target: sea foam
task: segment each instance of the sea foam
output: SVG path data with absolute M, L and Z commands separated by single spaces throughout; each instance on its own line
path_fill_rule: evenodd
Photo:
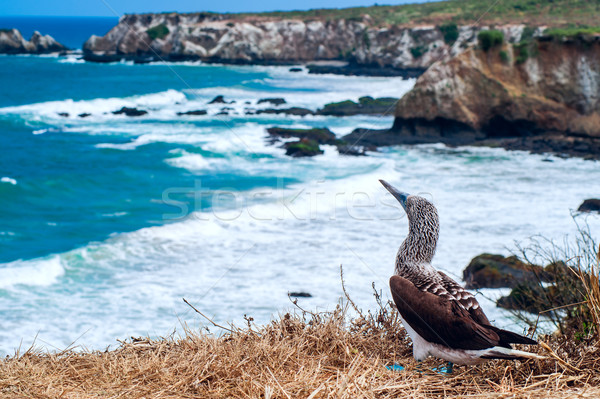
M 9 177 L 2 177 L 0 180 L 0 182 L 5 183 L 11 184 L 13 185 L 17 185 L 17 180 L 14 179 Z
M 65 273 L 60 257 L 56 255 L 45 258 L 26 261 L 17 261 L 1 265 L 0 270 L 0 289 L 6 289 L 15 287 L 20 285 L 29 286 L 48 286 L 57 282 L 59 278 Z

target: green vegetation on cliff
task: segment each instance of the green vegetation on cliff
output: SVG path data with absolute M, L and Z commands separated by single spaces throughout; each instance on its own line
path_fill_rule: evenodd
M 479 45 L 484 51 L 488 51 L 492 47 L 500 46 L 504 40 L 504 36 L 502 32 L 498 30 L 484 30 L 478 33 L 478 41 Z
M 549 29 L 544 32 L 545 35 L 556 37 L 558 38 L 563 37 L 572 37 L 586 35 L 592 35 L 600 33 L 600 27 L 568 27 L 566 28 L 557 28 Z
M 450 22 L 458 24 L 493 24 L 524 23 L 530 25 L 544 25 L 554 27 L 584 27 L 597 25 L 597 17 L 600 11 L 600 0 L 505 0 L 493 3 L 487 0 L 449 0 L 445 1 L 389 6 L 382 6 L 358 7 L 339 9 L 315 9 L 304 11 L 289 11 L 252 14 L 233 14 L 231 18 L 255 16 L 260 16 L 284 18 L 333 20 L 338 19 L 350 19 L 361 20 L 367 13 L 375 25 L 392 24 L 418 25 L 423 23 L 439 25 Z
M 167 36 L 169 32 L 169 30 L 166 25 L 162 24 L 157 25 L 146 30 L 146 32 L 151 39 L 151 40 L 160 39 L 161 39 Z

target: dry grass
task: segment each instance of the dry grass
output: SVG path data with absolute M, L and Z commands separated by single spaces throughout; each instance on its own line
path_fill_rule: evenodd
M 421 398 L 442 397 L 503 398 L 600 397 L 600 348 L 596 337 L 577 342 L 564 336 L 543 338 L 555 353 L 546 360 L 521 362 L 494 361 L 478 366 L 458 366 L 450 377 L 438 374 L 428 370 L 441 362 L 431 359 L 418 366 L 412 358 L 410 342 L 397 320 L 395 311 L 386 303 L 374 314 L 369 313 L 349 322 L 342 305 L 333 313 L 315 314 L 304 312 L 298 315 L 287 314 L 256 330 L 250 327 L 236 328 L 219 337 L 206 333 L 189 331 L 179 339 L 168 338 L 156 340 L 142 339 L 126 343 L 114 351 L 80 353 L 73 351 L 46 354 L 31 350 L 24 354 L 7 358 L 0 365 L 0 397 L 71 398 L 319 398 Z M 403 371 L 389 371 L 384 366 L 398 362 L 407 368 Z M 548 354 L 542 347 L 538 352 Z M 551 357 L 559 356 L 563 362 Z

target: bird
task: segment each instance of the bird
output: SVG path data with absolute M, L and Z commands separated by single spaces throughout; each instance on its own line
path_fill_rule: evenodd
M 511 344 L 521 344 L 538 345 L 535 340 L 509 331 L 492 326 L 473 294 L 467 291 L 458 283 L 444 273 L 435 269 L 431 263 L 435 254 L 439 233 L 439 217 L 435 206 L 425 198 L 400 191 L 385 181 L 380 179 L 381 184 L 399 201 L 408 217 L 409 232 L 399 249 L 396 257 L 394 274 L 389 281 L 392 297 L 399 313 L 401 321 L 413 343 L 413 357 L 419 362 L 430 356 L 448 361 L 448 365 L 443 372 L 451 373 L 453 364 L 473 365 L 492 359 L 543 359 L 543 357 L 533 353 L 513 349 Z

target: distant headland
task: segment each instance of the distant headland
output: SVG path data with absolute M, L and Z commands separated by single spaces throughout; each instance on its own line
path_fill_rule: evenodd
M 19 30 L 15 29 L 0 29 L 0 54 L 43 54 L 61 52 L 68 50 L 65 46 L 58 42 L 52 37 L 48 35 L 43 35 L 36 31 L 34 32 L 29 41 L 24 39 Z

